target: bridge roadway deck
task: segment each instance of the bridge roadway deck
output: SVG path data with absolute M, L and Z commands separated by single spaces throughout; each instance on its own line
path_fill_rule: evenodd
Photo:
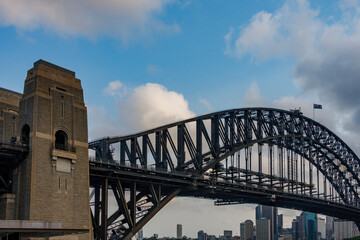
M 17 165 L 24 157 L 28 152 L 29 151 L 28 146 L 24 145 L 10 144 L 0 142 L 0 165 L 7 165 L 5 166 L 13 165 Z
M 336 217 L 351 220 L 359 224 L 360 209 L 341 203 L 334 202 L 308 195 L 301 195 L 275 189 L 258 188 L 252 184 L 242 184 L 223 181 L 214 181 L 205 177 L 191 176 L 191 174 L 186 174 L 157 171 L 151 169 L 147 169 L 96 162 L 90 162 L 90 185 L 93 186 L 102 182 L 107 177 L 109 185 L 113 182 L 120 180 L 125 188 L 136 182 L 138 189 L 142 191 L 149 191 L 149 183 L 156 185 L 160 185 L 163 193 L 171 192 L 175 189 L 182 189 L 178 196 L 187 197 L 192 197 L 216 200 L 220 205 L 223 200 L 236 204 L 241 203 L 254 203 L 307 211 Z

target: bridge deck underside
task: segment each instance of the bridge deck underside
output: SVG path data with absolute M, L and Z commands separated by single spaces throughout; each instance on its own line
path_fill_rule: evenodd
M 25 146 L 21 146 L 13 144 L 10 144 L 0 143 L 0 165 L 17 165 L 20 161 L 24 159 L 24 157 L 28 152 L 28 148 Z
M 121 166 L 117 166 L 92 162 L 90 168 L 90 175 L 91 185 L 93 186 L 102 182 L 104 178 L 108 178 L 109 184 L 118 180 L 122 182 L 124 189 L 129 188 L 135 183 L 137 184 L 137 190 L 141 192 L 145 195 L 151 195 L 149 188 L 149 184 L 161 186 L 162 195 L 166 195 L 177 189 L 181 189 L 180 193 L 176 196 L 193 197 L 216 200 L 215 205 L 247 203 L 255 203 L 300 210 L 318 213 L 359 222 L 360 210 L 349 205 L 327 201 L 323 199 L 319 199 L 314 196 L 299 195 L 299 194 L 281 191 L 276 188 L 270 188 L 253 184 L 249 184 L 235 183 L 223 181 L 213 181 L 209 179 L 170 173 L 164 172 L 159 172 Z
M 4 193 L 8 193 L 11 192 L 11 187 L 12 169 L 18 165 L 25 157 L 28 152 L 28 148 L 25 146 L 21 146 L 13 144 L 10 144 L 0 143 L 0 194 Z

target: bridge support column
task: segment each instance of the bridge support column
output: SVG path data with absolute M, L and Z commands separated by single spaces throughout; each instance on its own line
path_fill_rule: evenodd
M 180 189 L 176 189 L 175 191 L 168 195 L 161 201 L 156 205 L 154 205 L 148 214 L 147 214 L 137 223 L 135 225 L 132 229 L 130 229 L 124 234 L 123 239 L 126 240 L 131 240 L 131 239 L 147 222 L 157 213 L 168 203 L 177 195 L 180 193 Z
M 102 227 L 101 231 L 101 239 L 106 240 L 107 240 L 108 235 L 107 232 L 108 223 L 107 225 L 108 206 L 108 178 L 105 178 L 104 181 L 102 190 L 101 209 L 101 223 Z
M 0 196 L 0 219 L 3 220 L 12 220 L 14 219 L 15 207 L 15 195 L 13 194 L 4 194 Z
M 354 223 L 356 224 L 356 225 L 359 231 L 360 231 L 360 221 Z

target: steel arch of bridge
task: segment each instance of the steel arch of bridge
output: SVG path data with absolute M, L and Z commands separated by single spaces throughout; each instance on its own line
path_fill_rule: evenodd
M 94 228 L 98 230 L 98 239 L 104 239 L 109 226 L 115 222 L 116 217 L 124 216 L 117 226 L 124 226 L 120 237 L 129 238 L 135 233 L 172 198 L 178 195 L 204 197 L 216 199 L 218 205 L 245 202 L 260 202 L 249 197 L 240 197 L 234 193 L 209 196 L 206 191 L 214 191 L 214 187 L 194 194 L 186 190 L 191 188 L 189 182 L 217 186 L 220 190 L 221 180 L 226 183 L 230 181 L 228 188 L 243 185 L 248 187 L 257 184 L 256 189 L 269 192 L 273 196 L 279 196 L 285 192 L 290 196 L 308 201 L 323 202 L 326 210 L 326 205 L 337 204 L 339 209 L 346 208 L 343 217 L 355 221 L 359 224 L 360 202 L 360 159 L 337 135 L 321 124 L 300 114 L 283 110 L 267 108 L 243 108 L 214 113 L 174 123 L 132 135 L 100 139 L 89 143 L 89 148 L 95 151 L 91 176 L 93 179 L 106 175 L 107 177 L 91 181 L 94 188 L 95 201 Z M 102 190 L 100 195 L 100 186 L 104 189 L 112 189 L 120 209 L 112 217 L 103 216 L 100 221 L 99 212 L 105 212 L 106 191 Z M 252 148 L 257 145 L 257 171 L 253 171 L 251 164 Z M 266 160 L 268 164 L 267 174 L 264 170 L 263 149 L 265 145 L 269 153 Z M 233 162 L 236 157 L 239 161 L 238 167 L 228 166 L 228 159 Z M 240 167 L 240 151 L 244 151 L 243 168 Z M 275 151 L 279 159 L 276 174 L 274 157 Z M 125 188 L 129 190 L 131 199 L 126 201 Z M 319 171 L 323 176 L 323 182 L 319 183 Z M 135 174 L 143 169 L 141 177 Z M 173 179 L 176 183 L 170 181 L 164 184 L 169 179 Z M 317 180 L 313 177 L 317 171 Z M 332 215 L 341 216 L 340 212 Z M 292 206 L 287 203 L 281 206 Z M 250 187 L 250 191 L 257 192 Z M 143 205 L 138 204 L 143 200 Z M 125 174 L 127 178 L 121 178 Z M 111 181 L 110 187 L 107 181 Z M 323 188 L 321 196 L 319 192 Z

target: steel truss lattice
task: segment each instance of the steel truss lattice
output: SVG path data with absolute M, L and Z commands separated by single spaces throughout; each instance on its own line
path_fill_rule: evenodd
M 105 138 L 90 142 L 89 147 L 94 153 L 90 158 L 90 178 L 94 191 L 93 202 L 94 230 L 102 240 L 112 227 L 113 237 L 128 238 L 132 236 L 158 211 L 175 196 L 189 196 L 215 199 L 216 205 L 250 202 L 309 210 L 355 221 L 359 225 L 360 201 L 360 159 L 337 135 L 321 124 L 300 114 L 283 110 L 267 108 L 246 108 L 218 112 L 167 125 L 129 136 Z M 104 207 L 108 197 L 105 189 L 111 189 L 119 208 L 111 217 L 106 217 Z M 100 212 L 104 212 L 101 222 L 99 217 Z M 98 192 L 103 192 L 101 199 Z

